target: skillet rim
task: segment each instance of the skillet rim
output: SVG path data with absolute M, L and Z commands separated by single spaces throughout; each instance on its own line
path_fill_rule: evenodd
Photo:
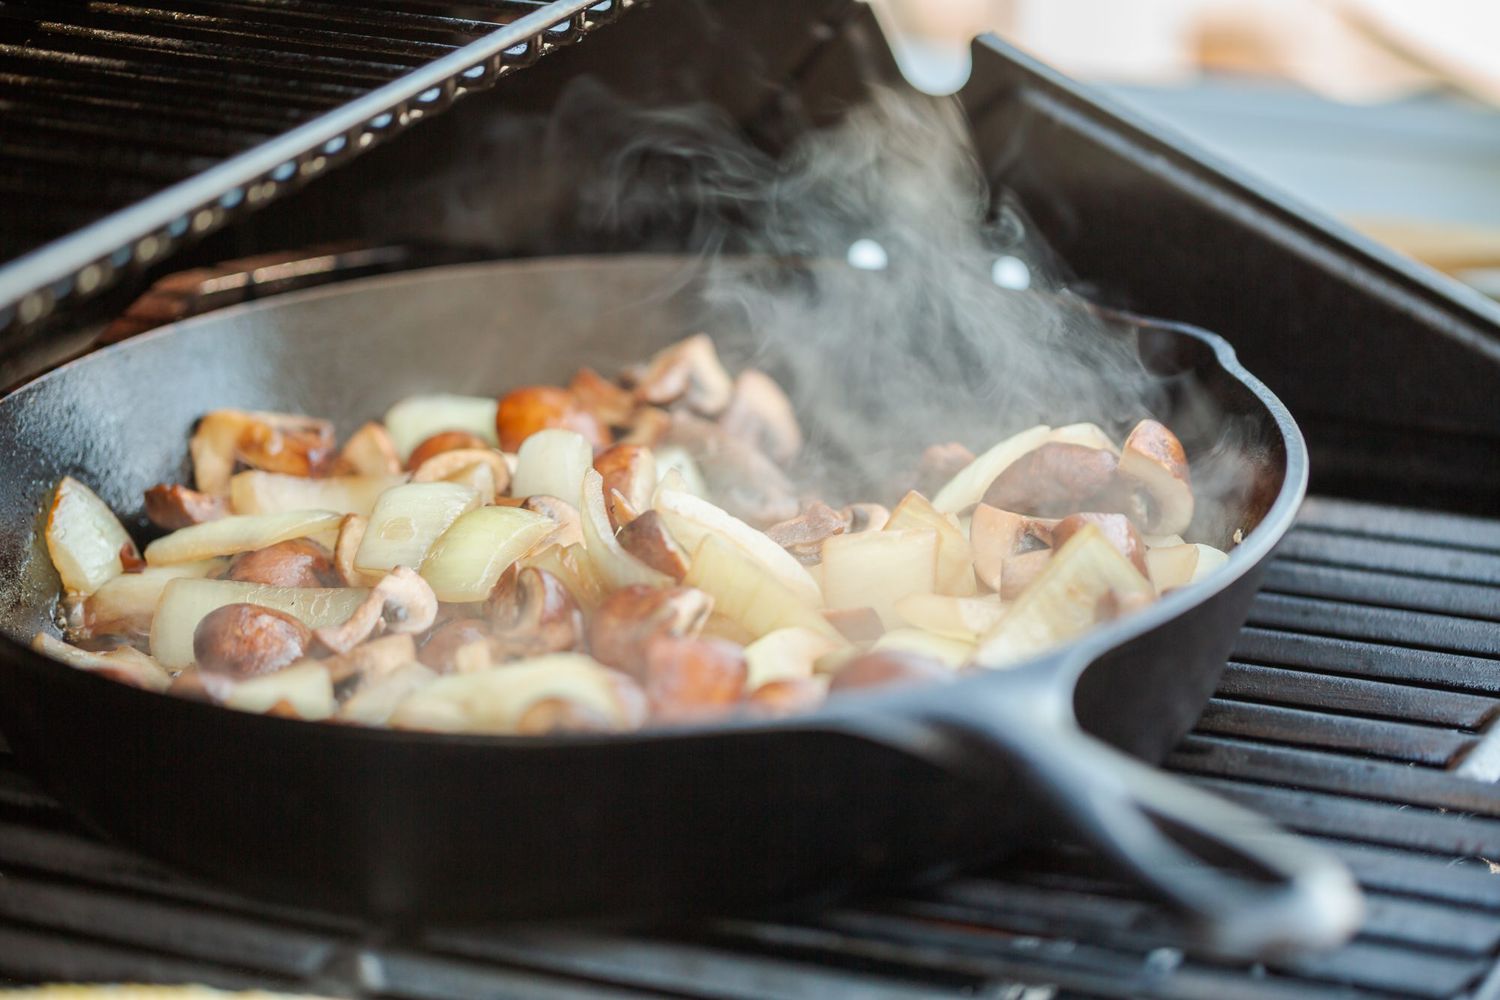
M 1219 335 L 1190 324 L 1147 317 L 1102 307 L 1093 307 L 1108 318 L 1204 343 L 1223 372 L 1246 389 L 1272 418 L 1285 454 L 1285 472 L 1275 499 L 1253 530 L 1228 553 L 1228 563 L 1208 579 L 1170 592 L 1145 609 L 1093 629 L 1076 640 L 997 670 L 981 670 L 950 683 L 846 694 L 810 713 L 778 718 L 737 715 L 704 722 L 615 734 L 555 734 L 532 736 L 429 732 L 282 718 L 172 696 L 123 684 L 47 657 L 9 635 L 0 633 L 0 658 L 17 658 L 40 669 L 66 671 L 70 683 L 110 684 L 122 698 L 147 698 L 176 705 L 166 711 L 230 713 L 259 718 L 262 724 L 320 730 L 323 738 L 532 751 L 610 744 L 648 743 L 783 732 L 848 732 L 839 722 L 853 716 L 909 714 L 935 699 L 949 699 L 1016 670 L 1050 665 L 1050 673 L 1078 673 L 1107 654 L 1204 604 L 1259 566 L 1288 533 L 1307 491 L 1309 460 L 1305 439 L 1286 405 L 1259 379 L 1242 366 L 1231 344 Z M 492 260 L 445 265 L 352 279 L 241 303 L 167 325 L 73 358 L 0 396 L 0 413 L 33 390 L 78 368 L 142 344 L 222 325 L 226 321 L 320 299 L 355 295 L 368 285 L 395 286 L 470 272 L 485 273 L 501 268 L 519 270 L 597 269 L 602 265 L 671 263 L 685 266 L 696 258 L 667 254 L 602 254 Z

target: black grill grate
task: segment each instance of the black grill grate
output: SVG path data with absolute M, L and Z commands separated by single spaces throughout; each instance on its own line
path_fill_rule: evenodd
M 92 838 L 7 765 L 0 775 L 0 974 L 14 980 L 157 980 L 318 990 L 339 995 L 416 998 L 505 997 L 885 998 L 982 997 L 1141 997 L 1231 1000 L 1500 996 L 1500 864 L 1500 792 L 1495 785 L 1461 776 L 1500 706 L 1500 591 L 1491 589 L 1500 561 L 1500 523 L 1313 499 L 1278 560 L 1209 712 L 1169 761 L 1174 769 L 1325 844 L 1349 863 L 1366 889 L 1370 913 L 1360 938 L 1334 954 L 1252 969 L 1215 963 L 1180 950 L 1173 918 L 1076 851 L 1061 846 L 931 891 L 836 910 L 807 923 L 724 921 L 670 936 L 529 928 L 381 937 L 346 921 L 256 904 L 178 879 L 120 849 Z
M 472 91 L 479 90 L 620 15 L 639 0 L 475 0 L 451 3 L 428 0 L 139 0 L 135 2 L 12 0 L 0 5 L 0 263 L 0 318 L 0 334 L 35 326 L 67 299 L 95 294 L 129 269 L 157 261 L 181 241 L 212 231 L 242 212 L 280 196 Z

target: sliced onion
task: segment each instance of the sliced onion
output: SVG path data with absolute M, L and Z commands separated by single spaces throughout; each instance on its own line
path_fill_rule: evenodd
M 340 706 L 336 715 L 343 720 L 369 726 L 384 726 L 399 704 L 437 679 L 437 674 L 421 664 L 414 662 L 397 668 L 379 677 L 361 683 L 352 696 Z
M 872 650 L 894 650 L 914 653 L 926 656 L 955 668 L 967 663 L 974 654 L 975 646 L 972 642 L 915 628 L 898 628 L 887 632 L 872 645 Z
M 1156 595 L 1154 587 L 1104 535 L 1096 525 L 1088 524 L 1073 535 L 1051 558 L 1047 566 L 1009 606 L 1002 620 L 983 639 L 974 660 L 985 667 L 1002 667 L 1072 639 L 1096 625 L 1099 602 L 1112 593 L 1122 604 L 1151 601 Z
M 656 587 L 666 587 L 674 585 L 670 577 L 648 566 L 625 551 L 616 539 L 605 507 L 601 475 L 590 467 L 584 474 L 580 512 L 585 550 L 599 577 L 612 590 L 636 584 L 643 584 Z
M 824 540 L 822 570 L 827 606 L 834 609 L 870 607 L 874 609 L 888 629 L 902 625 L 902 618 L 896 610 L 897 602 L 909 594 L 934 594 L 936 585 L 938 538 L 936 532 L 911 530 L 884 531 L 835 536 Z
M 383 573 L 403 565 L 413 569 L 420 567 L 431 546 L 459 517 L 477 506 L 479 498 L 473 490 L 455 483 L 435 482 L 405 484 L 386 491 L 378 500 L 354 559 L 356 570 L 368 573 Z
M 1195 583 L 1224 565 L 1228 558 L 1227 554 L 1214 547 L 1197 543 L 1186 543 L 1148 549 L 1145 558 L 1150 577 L 1159 592 Z
M 418 444 L 435 434 L 445 431 L 462 431 L 474 434 L 494 447 L 499 447 L 496 429 L 497 401 L 494 397 L 478 397 L 447 394 L 428 394 L 408 397 L 396 403 L 387 411 L 383 422 L 402 461 L 406 460 Z
M 842 645 L 844 640 L 838 631 L 816 610 L 798 598 L 759 562 L 717 535 L 708 534 L 698 548 L 682 584 L 703 590 L 713 596 L 715 612 L 738 623 L 757 639 L 779 629 L 802 628 L 821 634 Z
M 818 583 L 797 559 L 765 534 L 711 503 L 685 492 L 664 488 L 658 491 L 653 504 L 671 534 L 683 548 L 690 552 L 696 551 L 704 538 L 713 535 L 732 545 L 761 564 L 800 601 L 812 607 L 822 606 L 823 597 Z
M 912 627 L 972 643 L 992 629 L 1004 615 L 1004 609 L 997 597 L 957 597 L 938 594 L 910 594 L 898 600 L 895 605 L 896 613 Z
M 680 478 L 680 489 L 697 497 L 706 498 L 709 494 L 705 479 L 696 461 L 686 449 L 679 445 L 659 444 L 653 448 L 659 481 L 666 482 L 669 473 L 675 471 Z
M 421 572 L 440 601 L 457 603 L 482 601 L 486 599 L 505 570 L 553 530 L 554 524 L 548 517 L 521 508 L 490 506 L 476 509 L 460 516 L 433 544 L 421 566 Z
M 57 484 L 44 533 L 45 540 L 51 560 L 68 593 L 90 595 L 107 582 L 122 573 L 124 568 L 122 553 L 136 554 L 135 546 L 129 535 L 111 510 L 91 489 L 72 477 L 63 477 Z
M 744 652 L 748 667 L 745 690 L 752 691 L 767 683 L 779 680 L 812 677 L 819 660 L 845 648 L 845 644 L 836 641 L 822 632 L 800 627 L 777 629 L 746 645 Z
M 981 500 L 991 483 L 1015 460 L 1045 443 L 1052 428 L 1044 425 L 1039 425 L 1011 436 L 977 457 L 967 466 L 956 474 L 937 494 L 933 500 L 933 506 L 942 513 L 961 513 Z
M 306 510 L 279 514 L 230 516 L 180 529 L 149 544 L 145 552 L 146 562 L 152 566 L 164 566 L 253 551 L 285 541 L 336 532 L 342 515 L 327 510 Z
M 193 638 L 197 625 L 210 612 L 228 604 L 251 603 L 289 614 L 312 629 L 335 626 L 344 623 L 368 596 L 369 590 L 362 588 L 289 588 L 231 581 L 181 578 L 169 582 L 163 591 L 151 628 L 151 654 L 168 671 L 185 668 L 194 664 Z
M 941 513 L 920 493 L 913 491 L 908 493 L 892 512 L 883 530 L 930 530 L 936 532 L 938 541 L 936 593 L 958 597 L 970 596 L 977 592 L 972 553 L 969 542 L 955 515 Z
M 534 567 L 556 576 L 579 604 L 583 611 L 590 614 L 602 602 L 606 595 L 605 587 L 581 542 L 573 545 L 543 544 L 520 560 L 521 565 Z
M 404 475 L 338 476 L 317 479 L 251 470 L 235 475 L 230 482 L 231 506 L 236 514 L 268 514 L 307 510 L 327 510 L 345 514 L 369 515 L 379 497 L 384 491 L 405 481 Z
M 1108 451 L 1118 457 L 1120 453 L 1120 446 L 1105 432 L 1097 424 L 1085 422 L 1067 425 L 1053 429 L 1047 436 L 1048 443 L 1064 443 L 1080 445 L 1086 447 Z
M 331 677 L 323 664 L 313 660 L 304 660 L 276 672 L 235 683 L 222 703 L 228 707 L 261 715 L 283 704 L 303 720 L 320 720 L 332 717 L 337 707 Z
M 576 432 L 550 427 L 530 434 L 520 446 L 516 471 L 511 484 L 511 495 L 517 497 L 540 495 L 552 496 L 574 504 L 581 494 L 584 475 L 593 466 L 593 449 L 587 440 Z
M 584 654 L 564 653 L 511 662 L 497 668 L 442 677 L 403 700 L 388 719 L 397 728 L 493 734 L 513 734 L 526 710 L 543 699 L 562 699 L 583 706 L 621 729 L 632 728 L 639 720 L 622 691 L 628 680 Z
M 77 669 L 108 674 L 126 683 L 152 691 L 162 692 L 170 685 L 171 677 L 154 659 L 130 647 L 124 647 L 104 653 L 97 653 L 79 649 L 48 634 L 39 632 L 33 637 L 32 648 L 37 652 Z
M 170 581 L 180 578 L 200 578 L 218 575 L 228 565 L 226 559 L 210 559 L 160 567 L 149 567 L 138 573 L 122 574 L 109 581 L 88 598 L 84 605 L 84 623 L 92 635 L 148 632 L 163 591 Z

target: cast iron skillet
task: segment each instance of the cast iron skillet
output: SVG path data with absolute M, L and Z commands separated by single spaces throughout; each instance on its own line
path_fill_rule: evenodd
M 142 490 L 157 482 L 185 480 L 185 443 L 197 416 L 231 405 L 325 415 L 345 434 L 401 396 L 424 389 L 493 394 L 517 383 L 565 380 L 582 358 L 606 371 L 684 333 L 695 297 L 681 261 L 668 258 L 608 258 L 457 266 L 355 281 L 191 319 L 67 364 L 0 400 L 2 648 L 0 725 L 25 768 L 85 820 L 150 855 L 262 896 L 396 920 L 558 915 L 673 915 L 825 900 L 855 888 L 932 878 L 997 857 L 1029 835 L 1077 834 L 1195 918 L 1207 946 L 1235 955 L 1334 944 L 1353 931 L 1361 914 L 1357 888 L 1335 859 L 1252 815 L 1149 768 L 1190 728 L 1211 692 L 1273 548 L 1289 527 L 1306 488 L 1305 446 L 1289 414 L 1217 337 L 1185 327 L 1140 323 L 1142 352 L 1178 386 L 1197 385 L 1231 418 L 1249 421 L 1256 481 L 1243 516 L 1252 529 L 1221 573 L 1017 670 L 987 672 L 953 684 L 844 697 L 805 719 L 750 721 L 610 738 L 505 739 L 396 732 L 285 721 L 147 693 L 59 665 L 29 652 L 25 640 L 50 622 L 58 584 L 39 538 L 40 515 L 53 482 L 66 472 L 88 483 L 142 531 Z M 1211 433 L 1184 414 L 1165 413 L 1193 453 Z

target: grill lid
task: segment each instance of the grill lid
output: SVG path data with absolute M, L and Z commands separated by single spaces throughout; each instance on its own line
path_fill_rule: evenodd
M 0 338 L 33 327 L 68 300 L 93 295 L 130 270 L 161 259 L 183 241 L 206 234 L 389 138 L 467 93 L 483 89 L 612 20 L 640 0 L 472 0 L 463 4 L 430 0 L 209 0 L 69 3 L 23 0 L 0 5 L 0 205 L 5 205 L 0 237 L 0 312 Z

